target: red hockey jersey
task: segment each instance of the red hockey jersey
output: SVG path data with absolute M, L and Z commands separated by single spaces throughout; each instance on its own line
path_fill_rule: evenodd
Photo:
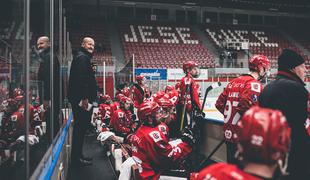
M 158 179 L 160 175 L 162 170 L 167 169 L 174 162 L 178 162 L 190 153 L 192 149 L 189 145 L 183 142 L 174 147 L 169 144 L 166 136 L 162 132 L 158 130 L 158 126 L 154 127 L 150 127 L 143 125 L 137 130 L 134 139 L 132 151 L 133 151 L 133 156 L 137 163 L 141 165 L 139 170 L 140 174 L 139 179 L 144 179 L 153 180 Z
M 166 123 L 162 122 L 157 126 L 159 131 L 163 133 L 167 138 L 169 141 L 169 128 Z
M 246 110 L 247 110 L 252 106 L 258 104 L 258 96 L 262 91 L 263 87 L 260 82 L 250 75 L 243 75 L 230 81 L 224 90 L 220 95 L 217 100 L 215 105 L 218 110 L 224 115 L 224 123 L 223 127 L 224 133 L 224 137 L 227 141 L 232 142 L 236 142 L 237 134 L 236 136 L 237 125 L 236 125 L 238 121 Z
M 38 111 L 35 107 L 30 104 L 29 105 L 29 114 L 30 128 L 29 130 L 30 134 L 34 134 L 35 126 L 37 126 L 41 125 L 42 121 L 42 120 Z M 25 108 L 24 105 L 21 105 L 18 109 L 18 111 L 24 115 Z
M 193 105 L 194 102 L 200 110 L 202 105 L 200 103 L 198 91 L 199 87 L 198 85 L 192 77 L 184 77 L 181 79 L 180 88 L 180 100 L 179 102 L 183 105 L 186 100 L 186 109 L 188 112 L 192 111 Z M 189 92 L 186 92 L 186 88 L 188 84 L 190 88 Z
M 13 142 L 19 137 L 23 135 L 25 135 L 25 121 L 22 113 L 18 111 L 14 112 L 15 113 L 9 114 L 5 113 L 2 118 L 3 118 L 1 124 L 1 139 L 2 139 L 8 142 Z
M 111 116 L 115 113 L 113 112 L 120 108 L 120 106 L 119 102 L 115 101 L 116 102 L 112 102 L 110 105 L 110 108 Z
M 144 91 L 144 96 L 141 92 L 136 86 L 133 86 L 132 91 L 133 99 L 132 97 L 134 104 L 135 107 L 139 107 L 139 105 L 143 102 L 145 98 L 149 98 L 150 96 L 150 92 L 148 88 L 146 87 L 148 86 L 140 86 L 143 91 Z
M 110 105 L 104 104 L 100 104 L 99 107 L 99 113 L 101 114 L 102 120 L 106 119 L 110 119 L 111 115 L 111 109 Z
M 133 122 L 131 118 L 131 113 L 128 112 L 130 111 L 125 112 L 124 110 L 120 109 L 119 109 L 115 111 L 111 118 L 110 122 L 110 126 L 113 127 L 116 133 L 120 133 L 124 135 L 126 135 L 131 132 L 132 126 L 133 126 Z

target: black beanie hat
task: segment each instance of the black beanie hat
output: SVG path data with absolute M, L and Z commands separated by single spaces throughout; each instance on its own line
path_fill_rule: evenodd
M 289 70 L 295 68 L 295 67 L 300 65 L 304 63 L 305 61 L 302 56 L 301 56 L 297 53 L 294 51 L 290 49 L 284 49 L 280 55 L 279 54 L 278 61 L 278 70 Z

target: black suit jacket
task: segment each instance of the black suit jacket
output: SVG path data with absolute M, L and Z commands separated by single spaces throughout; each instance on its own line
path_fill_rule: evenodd
M 51 100 L 50 94 L 51 90 L 51 86 L 50 81 L 51 77 L 50 64 L 50 48 L 47 48 L 40 53 L 40 57 L 42 60 L 39 67 L 38 74 L 38 80 L 42 83 L 39 86 L 40 101 L 45 100 Z M 54 103 L 59 102 L 59 96 L 61 92 L 60 87 L 60 66 L 59 61 L 56 55 L 54 55 L 53 64 L 53 68 L 54 76 L 53 83 L 52 87 L 54 92 Z
M 87 51 L 83 48 L 80 48 L 80 49 L 76 54 L 74 57 L 71 65 L 69 81 L 68 97 L 70 103 L 75 104 L 79 103 L 82 99 L 86 99 L 87 98 L 90 102 L 94 101 L 97 95 L 97 85 L 96 81 L 95 74 L 92 69 L 91 62 L 92 54 Z
M 288 170 L 295 174 L 300 174 L 304 173 L 308 170 L 310 161 L 310 138 L 307 133 L 304 125 L 306 121 L 308 115 L 307 108 L 308 96 L 308 92 L 304 85 L 305 85 L 299 77 L 292 73 L 288 71 L 279 71 L 275 81 L 272 82 L 266 86 L 260 95 L 259 100 L 259 105 L 263 107 L 280 110 L 286 117 L 288 123 L 291 128 L 291 147 L 288 164 Z

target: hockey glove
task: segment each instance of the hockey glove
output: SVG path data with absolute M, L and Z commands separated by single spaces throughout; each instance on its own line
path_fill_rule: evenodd
M 184 129 L 184 130 L 181 136 L 181 140 L 186 143 L 190 145 L 191 145 L 195 144 L 196 140 L 194 136 L 194 133 L 189 129 Z

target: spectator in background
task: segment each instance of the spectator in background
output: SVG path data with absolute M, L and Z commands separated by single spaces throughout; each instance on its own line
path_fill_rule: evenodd
M 227 52 L 227 68 L 232 68 L 233 64 L 233 60 L 232 53 L 231 52 Z
M 308 92 L 304 83 L 306 72 L 305 62 L 303 58 L 293 50 L 288 49 L 284 49 L 278 59 L 278 72 L 276 78 L 276 80 L 267 85 L 259 97 L 259 102 L 260 106 L 280 110 L 286 116 L 288 123 L 292 130 L 291 138 L 292 142 L 290 154 L 288 162 L 288 170 L 290 174 L 290 179 L 304 179 L 305 177 L 309 177 L 310 147 L 310 138 L 306 132 L 305 123 L 308 116 L 307 108 Z
M 82 152 L 84 137 L 87 129 L 91 121 L 92 109 L 91 105 L 97 97 L 97 85 L 95 75 L 92 68 L 91 63 L 91 59 L 93 55 L 95 43 L 93 39 L 89 37 L 85 37 L 82 42 L 81 47 L 73 59 L 70 72 L 69 83 L 68 97 L 72 107 L 74 119 L 72 145 L 72 161 L 73 165 L 78 165 L 83 166 L 92 164 L 92 158 L 84 156 Z
M 243 62 L 240 62 L 240 68 L 243 68 L 244 64 L 243 66 Z
M 47 119 L 46 118 L 47 124 L 47 134 L 48 138 L 50 137 L 52 124 L 53 122 L 53 137 L 55 137 L 57 133 L 60 128 L 60 120 L 59 116 L 60 108 L 60 100 L 59 102 L 61 92 L 60 87 L 60 66 L 59 61 L 56 55 L 53 56 L 53 82 L 51 82 L 51 68 L 50 64 L 51 59 L 50 44 L 49 38 L 47 36 L 43 36 L 37 39 L 37 48 L 39 51 L 39 55 L 41 59 L 38 72 L 39 88 L 40 103 L 43 101 L 44 108 L 47 109 L 46 115 Z M 51 114 L 50 109 L 52 103 L 53 105 L 53 119 L 51 119 Z M 53 91 L 53 97 L 51 97 L 51 91 Z M 53 103 L 50 102 L 53 98 Z
M 224 52 L 222 52 L 219 57 L 219 64 L 222 69 L 223 67 L 224 61 L 226 57 Z
M 238 57 L 238 56 L 237 52 L 232 52 L 232 56 L 233 68 L 237 68 L 237 64 L 239 63 L 237 63 Z

